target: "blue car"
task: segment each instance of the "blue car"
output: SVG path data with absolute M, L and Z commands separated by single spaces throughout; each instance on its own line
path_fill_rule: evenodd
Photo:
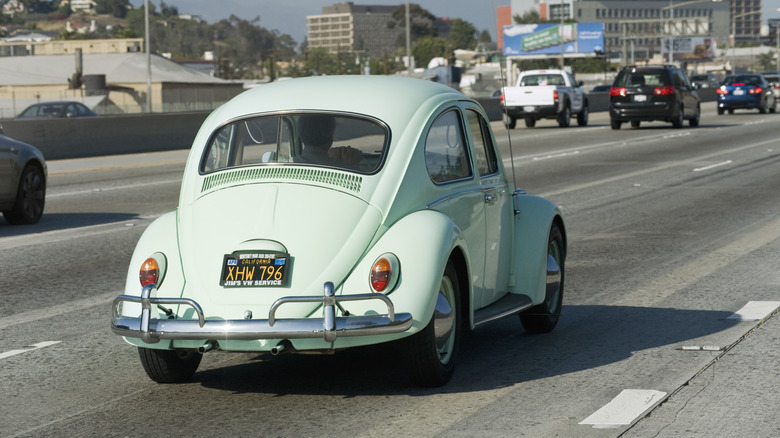
M 762 114 L 768 111 L 772 113 L 776 112 L 776 100 L 772 88 L 766 80 L 761 74 L 740 74 L 728 76 L 717 90 L 718 97 L 717 104 L 717 111 L 720 116 L 727 110 L 732 115 L 735 109 L 758 109 Z

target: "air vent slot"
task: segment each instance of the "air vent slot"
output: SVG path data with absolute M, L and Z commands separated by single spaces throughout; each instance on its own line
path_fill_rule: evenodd
M 224 186 L 240 183 L 271 181 L 285 181 L 318 183 L 342 188 L 357 193 L 361 191 L 362 177 L 354 174 L 329 170 L 287 166 L 265 166 L 225 171 L 209 176 L 204 179 L 202 187 L 202 193 Z

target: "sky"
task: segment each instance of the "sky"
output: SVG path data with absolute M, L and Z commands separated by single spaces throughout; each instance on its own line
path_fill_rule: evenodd
M 344 2 L 348 0 L 168 0 L 164 0 L 165 4 L 176 7 L 179 13 L 196 15 L 210 24 L 233 15 L 245 20 L 253 20 L 256 16 L 260 18 L 259 26 L 271 30 L 277 29 L 280 33 L 291 35 L 299 45 L 306 38 L 306 17 L 310 15 L 318 15 L 322 13 L 322 7 Z M 439 17 L 460 18 L 471 23 L 481 33 L 484 29 L 490 32 L 492 40 L 496 42 L 496 8 L 500 6 L 509 6 L 512 0 L 409 0 Z M 404 0 L 350 0 L 357 5 L 406 5 Z M 135 7 L 143 7 L 143 0 L 131 0 L 130 3 Z M 149 0 L 155 7 L 159 7 L 160 0 Z
M 180 14 L 190 14 L 199 16 L 208 23 L 214 23 L 231 15 L 250 21 L 259 16 L 261 27 L 290 35 L 299 44 L 303 42 L 306 36 L 306 16 L 322 14 L 322 7 L 344 2 L 349 0 L 164 0 L 167 5 L 177 7 Z M 410 3 L 416 3 L 438 17 L 460 18 L 471 23 L 480 32 L 488 30 L 493 41 L 497 41 L 496 32 L 496 8 L 500 6 L 511 6 L 511 0 L 410 0 Z M 762 0 L 763 19 L 780 17 L 780 0 Z M 405 0 L 350 0 L 357 5 L 405 5 Z M 143 0 L 130 0 L 133 7 L 143 7 Z M 161 0 L 148 0 L 158 8 Z

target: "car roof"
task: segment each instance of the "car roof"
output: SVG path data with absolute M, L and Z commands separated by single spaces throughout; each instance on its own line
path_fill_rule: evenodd
M 30 107 L 35 106 L 47 105 L 60 104 L 69 104 L 74 103 L 83 105 L 82 103 L 77 101 L 64 100 L 61 100 L 57 101 L 49 101 L 41 102 L 30 105 Z
M 387 160 L 383 166 L 386 172 L 379 172 L 396 176 L 387 180 L 386 184 L 397 185 L 398 172 L 406 172 L 406 163 L 416 151 L 422 131 L 436 113 L 465 102 L 484 113 L 479 104 L 451 87 L 421 79 L 392 76 L 320 76 L 285 80 L 259 86 L 242 93 L 212 112 L 202 125 L 196 136 L 188 159 L 186 175 L 182 182 L 181 199 L 192 199 L 200 195 L 202 184 L 198 171 L 204 150 L 214 132 L 228 123 L 248 117 L 266 114 L 278 114 L 302 112 L 332 112 L 367 115 L 383 122 L 390 128 L 389 140 L 394 146 L 389 147 Z M 382 178 L 375 180 L 375 184 L 382 184 Z
M 256 87 L 237 96 L 213 112 L 209 119 L 218 124 L 248 115 L 270 112 L 297 111 L 301 110 L 346 112 L 370 115 L 386 122 L 392 126 L 394 122 L 403 123 L 424 107 L 451 100 L 469 99 L 458 91 L 448 86 L 420 79 L 394 76 L 352 76 L 322 76 L 290 79 Z

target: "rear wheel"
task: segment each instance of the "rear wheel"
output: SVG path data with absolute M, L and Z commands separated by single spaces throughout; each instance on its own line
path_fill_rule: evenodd
M 717 114 L 719 115 L 723 115 L 724 113 L 724 109 L 719 107 L 717 110 Z
M 640 121 L 631 121 L 630 123 L 633 128 L 639 128 L 640 126 Z
M 558 119 L 558 123 L 559 127 L 566 127 L 570 126 L 571 116 L 571 110 L 568 104 L 568 102 L 564 107 L 564 111 L 560 113 Z
M 36 166 L 30 165 L 23 170 L 18 186 L 16 199 L 12 210 L 3 212 L 6 221 L 11 224 L 34 224 L 38 222 L 42 216 L 45 200 L 46 183 L 42 171 Z
M 731 115 L 735 114 L 734 113 L 734 109 L 728 109 L 728 113 Z
M 578 126 L 586 126 L 588 122 L 589 114 L 589 110 L 587 102 L 583 105 L 583 106 L 582 110 L 577 114 L 577 120 Z
M 180 383 L 188 381 L 192 378 L 200 363 L 203 355 L 194 351 L 182 350 L 160 350 L 138 347 L 139 357 L 146 373 L 152 380 L 158 383 Z
M 446 384 L 453 374 L 460 333 L 460 325 L 459 302 L 460 292 L 458 279 L 453 263 L 448 261 L 441 280 L 433 316 L 427 326 L 421 331 L 411 336 L 406 338 L 405 350 L 408 358 L 408 371 L 410 379 L 419 386 L 435 387 Z
M 536 120 L 532 118 L 524 118 L 525 126 L 531 128 L 535 126 L 536 122 Z
M 676 118 L 672 120 L 672 125 L 674 129 L 679 129 L 683 127 L 684 121 L 684 108 L 681 106 L 679 106 L 678 111 Z
M 700 118 L 700 107 L 701 106 L 697 105 L 694 117 L 690 119 L 689 120 L 689 126 L 691 127 L 695 127 L 699 126 Z
M 620 121 L 615 120 L 611 120 L 611 128 L 614 130 L 619 130 L 621 127 L 622 122 Z
M 531 333 L 546 333 L 552 331 L 556 326 L 560 316 L 562 305 L 564 286 L 564 265 L 565 253 L 563 235 L 557 224 L 553 224 L 548 239 L 548 248 L 546 272 L 546 292 L 544 302 L 520 314 L 520 320 L 525 330 Z

